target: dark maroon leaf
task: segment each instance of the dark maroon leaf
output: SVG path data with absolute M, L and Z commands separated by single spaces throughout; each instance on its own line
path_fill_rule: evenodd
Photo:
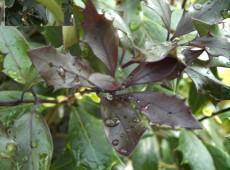
M 201 124 L 194 118 L 189 108 L 184 104 L 184 100 L 178 99 L 176 97 L 172 96 L 167 96 L 166 94 L 157 92 L 138 92 L 136 93 L 132 93 L 123 95 L 121 96 L 129 97 L 127 98 L 135 104 L 136 104 L 138 109 L 143 113 L 147 115 L 151 123 L 163 125 L 168 125 L 177 128 L 182 128 L 197 129 L 201 128 Z
M 104 125 L 105 133 L 110 143 L 115 149 L 118 153 L 125 156 L 129 156 L 136 146 L 146 129 L 146 127 L 137 111 L 128 103 L 119 98 L 115 98 L 111 100 L 105 99 L 107 98 L 102 98 L 101 101 L 101 109 L 102 117 L 104 120 Z
M 186 11 L 184 11 L 182 16 L 179 22 L 175 32 L 171 38 L 171 40 L 175 38 L 186 34 L 191 32 L 195 30 L 195 28 L 192 21 L 191 16 L 192 16 L 190 12 Z
M 198 58 L 204 51 L 205 50 L 193 50 L 187 49 L 182 52 L 182 53 L 185 57 L 185 62 L 186 64 L 190 64 Z
M 189 10 L 190 11 L 184 11 L 184 13 L 181 19 L 173 36 L 171 39 L 173 39 L 176 37 L 184 35 L 191 32 L 195 30 L 195 28 L 193 24 L 192 19 L 193 18 L 200 20 L 207 23 L 208 24 L 216 24 L 225 18 L 222 15 L 222 11 L 230 8 L 230 1 L 228 0 L 213 0 L 211 1 L 206 1 L 206 3 L 202 5 L 197 3 L 193 4 Z
M 213 75 L 209 68 L 202 67 L 196 66 L 186 67 L 185 71 L 191 78 L 193 81 L 200 96 L 201 95 L 207 97 L 215 104 L 223 100 L 229 100 L 230 98 L 230 87 L 228 86 L 226 86 Z
M 128 77 L 126 81 L 121 85 L 125 88 L 126 88 L 132 85 L 139 84 L 149 83 L 162 81 L 163 80 L 170 80 L 179 76 L 185 67 L 184 65 L 183 65 L 174 58 L 168 57 L 166 57 L 166 58 L 160 61 L 152 63 L 143 63 L 136 67 L 138 68 L 134 69 Z
M 55 90 L 62 88 L 71 88 L 77 86 L 81 86 L 92 87 L 92 86 L 87 80 L 90 75 L 92 71 L 88 65 L 84 64 L 77 59 L 77 58 L 70 55 L 71 54 L 66 54 L 64 55 L 57 52 L 55 48 L 54 48 L 50 46 L 46 47 L 43 47 L 35 49 L 29 51 L 28 54 L 33 63 L 39 72 L 42 78 L 46 81 L 47 85 L 49 85 L 53 86 Z
M 87 0 L 86 7 L 83 11 L 84 19 L 83 26 L 86 32 L 85 41 L 92 49 L 95 55 L 103 62 L 110 72 L 113 77 L 114 77 L 118 59 L 118 40 L 117 31 L 113 26 L 112 21 L 107 20 L 103 13 L 102 15 L 98 14 L 91 0 Z
M 195 46 L 202 47 L 200 48 L 205 48 L 207 52 L 213 56 L 220 56 L 220 55 L 224 56 L 230 60 L 230 44 L 227 39 L 223 38 L 221 38 L 215 37 L 211 35 L 206 35 L 208 36 L 198 37 L 194 39 L 194 40 L 190 42 L 190 45 Z
M 89 80 L 90 82 L 99 88 L 104 91 L 113 91 L 118 89 L 119 87 L 119 86 L 115 79 L 112 77 L 111 76 L 100 73 L 94 73 L 90 75 Z

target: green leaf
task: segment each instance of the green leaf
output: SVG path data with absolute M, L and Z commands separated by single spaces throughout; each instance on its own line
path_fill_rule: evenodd
M 192 19 L 194 25 L 200 36 L 204 36 L 208 34 L 209 33 L 210 33 L 215 36 L 219 36 L 221 35 L 219 27 L 217 24 L 209 24 L 200 20 L 193 18 L 195 19 Z
M 206 146 L 210 153 L 213 159 L 216 169 L 217 170 L 225 170 L 230 169 L 230 159 L 229 155 L 225 152 L 214 146 L 209 144 L 206 144 Z
M 11 8 L 13 5 L 15 0 L 5 0 L 5 5 L 7 8 Z
M 47 26 L 46 28 L 45 26 L 45 31 L 43 33 L 44 37 L 46 38 L 47 42 L 52 44 L 53 46 L 57 48 L 61 46 L 63 43 L 62 31 L 62 27 L 54 26 Z
M 78 42 L 78 38 L 75 23 L 74 26 L 64 26 L 62 27 L 63 37 L 63 45 L 65 49 L 66 49 L 70 47 Z
M 206 148 L 203 144 L 192 132 L 184 130 L 182 130 L 179 139 L 179 145 L 177 149 L 176 148 L 176 152 L 181 152 L 183 156 L 183 160 L 181 163 L 182 166 L 185 166 L 186 164 L 190 166 L 191 170 L 215 170 L 215 168 L 213 160 L 210 154 Z
M 29 46 L 28 44 L 19 31 L 14 27 L 7 27 L 1 26 L 0 29 L 0 51 L 5 54 L 7 54 L 4 61 L 4 68 L 3 72 L 19 83 L 25 84 L 27 81 L 28 77 L 31 77 L 30 72 L 31 62 L 27 54 L 28 48 L 29 50 Z
M 76 166 L 75 169 L 97 169 L 99 170 L 111 168 L 114 163 L 121 163 L 119 159 L 108 142 L 104 134 L 102 125 L 102 121 L 98 119 L 91 115 L 97 110 L 99 115 L 98 105 L 97 107 L 92 107 L 91 109 L 87 107 L 83 109 L 75 107 L 72 107 L 72 112 L 70 118 L 69 124 L 68 139 L 68 144 L 76 162 Z
M 74 170 L 75 168 L 75 161 L 73 156 L 69 150 L 67 148 L 55 161 L 54 159 L 54 163 L 53 161 L 50 169 L 51 170 L 64 170 L 62 169 L 70 170 Z
M 229 141 L 230 139 L 230 135 L 229 133 L 226 137 Z
M 35 0 L 38 2 L 45 6 L 45 7 L 53 13 L 57 20 L 61 25 L 64 21 L 64 15 L 62 10 L 60 6 L 57 4 L 55 0 L 48 0 L 50 1 L 44 0 Z
M 18 151 L 16 157 L 16 162 L 22 167 L 19 169 L 23 170 L 34 169 L 38 169 L 49 170 L 49 169 L 51 162 L 53 150 L 53 145 L 51 135 L 48 127 L 42 115 L 34 110 L 30 110 L 32 111 L 26 113 L 19 118 L 15 123 L 13 128 L 11 134 L 14 138 L 18 146 Z
M 138 144 L 131 158 L 134 169 L 135 170 L 143 170 L 158 169 L 159 153 L 159 149 L 158 143 L 156 137 L 152 136 L 148 136 L 148 137 L 143 138 Z
M 218 102 L 224 100 L 229 100 L 230 98 L 230 88 L 229 86 L 225 86 L 222 82 L 217 79 L 210 70 L 210 69 L 198 66 L 193 66 L 191 67 L 187 67 L 185 70 L 185 71 L 190 77 L 193 81 L 200 95 L 204 95 L 208 97 L 212 102 L 216 104 Z

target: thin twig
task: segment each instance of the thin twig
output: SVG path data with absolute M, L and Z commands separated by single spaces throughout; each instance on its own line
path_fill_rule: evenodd
M 26 103 L 35 103 L 35 100 L 18 100 L 14 101 L 8 101 L 0 102 L 0 106 L 15 106 Z M 52 103 L 56 104 L 59 102 L 56 100 L 50 100 L 42 99 L 38 99 L 38 103 Z
M 182 7 L 181 5 L 182 9 L 186 9 L 185 8 L 187 1 L 188 0 L 183 0 Z
M 228 108 L 215 112 L 210 116 L 205 116 L 199 119 L 199 121 L 203 121 L 204 120 L 212 117 L 226 112 L 229 111 L 230 111 L 230 107 Z

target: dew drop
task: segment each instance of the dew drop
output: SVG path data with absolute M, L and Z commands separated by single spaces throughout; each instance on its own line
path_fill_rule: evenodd
M 146 110 L 149 108 L 150 104 L 148 104 L 144 106 L 143 109 Z
M 120 135 L 121 138 L 125 136 L 124 135 L 122 132 Z
M 226 9 L 223 9 L 221 12 L 222 17 L 225 19 L 230 18 L 230 10 Z
M 10 152 L 14 152 L 16 148 L 15 144 L 11 143 L 8 143 L 6 146 L 7 151 Z
M 108 100 L 113 100 L 113 95 L 111 93 L 107 93 L 106 96 Z
M 51 67 L 55 66 L 53 64 L 53 63 L 50 62 L 49 65 Z
M 121 90 L 125 90 L 126 88 L 125 84 L 124 86 L 123 84 L 121 87 Z
M 135 123 L 137 123 L 141 122 L 141 119 L 139 117 L 135 117 L 131 120 Z
M 105 126 L 109 127 L 113 127 L 117 126 L 120 122 L 119 118 L 114 116 L 112 117 L 106 118 L 104 121 Z
M 112 142 L 113 147 L 114 146 L 117 146 L 119 144 L 119 140 L 118 139 L 114 139 Z
M 122 148 L 120 150 L 119 148 L 119 153 L 123 155 L 127 155 L 128 153 L 128 151 L 126 149 Z
M 174 112 L 169 111 L 168 114 L 172 114 Z
M 37 148 L 38 144 L 38 141 L 31 141 L 30 145 L 32 149 L 33 148 Z
M 28 156 L 24 156 L 22 159 L 22 163 L 23 161 L 24 163 L 28 161 L 29 160 Z
M 129 128 L 127 128 L 126 131 L 129 132 L 132 130 Z
M 197 10 L 201 10 L 203 6 L 201 4 L 197 3 L 196 3 L 192 6 Z
M 205 73 L 210 74 L 210 71 L 209 70 Z

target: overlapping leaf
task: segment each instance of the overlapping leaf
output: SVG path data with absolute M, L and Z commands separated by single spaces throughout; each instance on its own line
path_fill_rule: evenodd
M 197 66 L 193 66 L 191 67 L 187 67 L 185 70 L 186 73 L 190 76 L 193 81 L 195 85 L 197 90 L 199 91 L 201 95 L 204 95 L 208 97 L 212 102 L 216 104 L 218 102 L 224 100 L 229 100 L 230 98 L 230 87 L 228 86 L 226 86 L 215 77 L 210 70 L 210 69 L 202 67 Z
M 230 59 L 230 44 L 227 39 L 223 38 L 219 38 L 211 35 L 205 35 L 207 36 L 199 37 L 198 37 L 191 41 L 190 44 L 194 46 L 199 46 L 204 48 L 205 46 L 206 51 L 213 56 L 218 56 L 222 55 L 229 59 Z
M 186 34 L 195 30 L 195 28 L 193 24 L 192 19 L 193 18 L 200 20 L 207 23 L 208 24 L 216 24 L 220 22 L 220 21 L 225 18 L 222 15 L 222 11 L 230 8 L 230 1 L 228 0 L 224 0 L 220 1 L 218 0 L 215 0 L 211 1 L 205 1 L 207 2 L 203 5 L 199 4 L 195 4 L 188 10 L 190 11 L 184 11 L 184 13 L 181 19 L 173 36 L 171 39 L 173 39 L 176 37 Z
M 205 50 L 195 50 L 185 49 L 182 53 L 185 57 L 185 62 L 186 64 L 190 64 L 200 56 L 204 51 Z
M 93 116 L 95 111 L 99 114 L 99 108 L 94 105 L 88 104 L 88 102 L 86 106 L 82 103 L 80 104 L 85 108 L 73 107 L 72 108 L 68 129 L 68 146 L 70 147 L 70 151 L 74 158 L 75 169 L 96 169 L 101 170 L 106 169 L 110 169 L 114 163 L 121 163 L 118 157 L 112 148 L 109 144 L 104 134 L 101 120 Z
M 84 64 L 77 59 L 77 58 L 72 56 L 68 54 L 63 55 L 58 53 L 55 48 L 54 48 L 50 46 L 46 47 L 43 47 L 31 50 L 28 53 L 30 58 L 35 66 L 39 72 L 42 78 L 46 81 L 47 85 L 49 85 L 53 86 L 55 90 L 62 88 L 71 88 L 77 86 L 82 86 L 92 87 L 92 85 L 87 80 L 92 71 L 88 65 Z
M 160 61 L 152 63 L 143 63 L 138 66 L 132 72 L 128 77 L 126 81 L 122 84 L 122 86 L 127 87 L 132 85 L 139 84 L 149 83 L 156 82 L 164 80 L 170 80 L 179 76 L 185 67 L 174 58 L 173 58 L 168 57 Z
M 122 95 L 126 97 L 135 104 L 136 104 L 138 109 L 143 113 L 146 114 L 150 121 L 150 123 L 158 124 L 163 125 L 167 125 L 178 128 L 184 128 L 197 129 L 201 128 L 201 126 L 199 122 L 194 118 L 189 108 L 184 104 L 184 100 L 177 99 L 177 98 L 172 96 L 168 96 L 162 93 L 154 92 L 135 92 L 137 93 L 133 93 Z
M 90 75 L 89 80 L 89 81 L 100 89 L 104 91 L 114 91 L 118 89 L 119 87 L 119 86 L 115 79 L 112 77 L 111 76 L 100 73 L 94 73 Z
M 113 77 L 114 77 L 117 64 L 118 56 L 118 38 L 116 29 L 113 26 L 112 21 L 107 20 L 104 15 L 104 14 L 100 15 L 96 10 L 91 0 L 87 0 L 86 7 L 83 11 L 84 19 L 83 24 L 86 34 L 85 38 L 85 42 L 88 43 L 91 48 L 96 56 L 103 62 L 110 72 Z
M 214 170 L 216 169 L 212 158 L 210 154 L 202 142 L 191 132 L 184 130 L 182 130 L 179 139 L 179 145 L 176 151 L 182 153 L 183 159 L 181 163 L 182 166 L 189 165 L 190 169 L 193 170 L 203 169 Z
M 172 12 L 168 3 L 164 0 L 145 0 L 147 4 L 147 6 L 148 6 L 153 9 L 158 13 L 165 25 L 168 31 L 168 35 L 170 33 L 170 29 L 171 17 Z
M 104 120 L 104 125 L 105 133 L 110 143 L 115 149 L 118 153 L 125 156 L 129 156 L 136 146 L 145 130 L 146 130 L 145 124 L 143 123 L 141 118 L 137 111 L 131 107 L 129 103 L 126 102 L 119 98 L 115 98 L 111 100 L 105 99 L 107 98 L 102 98 L 101 105 L 101 109 L 102 117 Z
M 16 156 L 16 161 L 21 167 L 19 168 L 23 170 L 32 169 L 41 169 L 48 170 L 51 163 L 52 156 L 53 150 L 53 145 L 51 135 L 47 125 L 43 117 L 39 113 L 34 110 L 31 111 L 23 115 L 16 121 L 12 130 L 12 135 L 14 138 L 18 146 L 18 152 Z

